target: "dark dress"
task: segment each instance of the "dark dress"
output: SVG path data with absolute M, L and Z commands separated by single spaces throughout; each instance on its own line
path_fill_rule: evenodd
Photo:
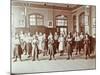
M 23 53 L 21 46 L 21 45 L 18 44 L 18 46 L 16 43 L 14 51 L 14 55 L 17 57 L 21 57 L 21 56 Z
M 54 40 L 53 47 L 54 45 L 53 49 L 54 47 L 54 54 L 58 53 L 57 52 L 56 50 L 58 50 L 58 40 Z
M 31 43 L 27 43 L 27 45 L 26 45 L 28 54 L 29 56 L 32 52 L 32 44 Z
M 90 56 L 90 40 L 88 39 L 84 39 L 84 48 L 86 58 L 88 56 L 86 55 Z
M 70 56 L 72 56 L 73 49 L 72 46 L 72 38 L 67 38 L 67 44 L 66 49 L 68 54 L 68 58 L 70 58 Z

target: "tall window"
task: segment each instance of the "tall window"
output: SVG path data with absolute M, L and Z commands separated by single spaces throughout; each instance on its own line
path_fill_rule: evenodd
M 29 18 L 30 24 L 31 25 L 43 25 L 43 16 L 38 14 L 33 14 L 29 16 L 30 20 Z
M 68 22 L 67 24 L 68 21 L 66 16 L 62 15 L 56 17 L 56 22 L 57 30 L 60 34 L 61 33 L 67 34 L 67 28 L 68 24 L 67 26 Z
M 84 24 L 85 20 L 85 13 L 84 12 L 80 14 L 79 17 L 79 22 L 80 28 L 80 32 L 85 32 L 85 22 Z M 87 24 L 87 26 L 88 26 L 88 25 Z
M 76 15 L 74 15 L 73 18 L 73 30 L 75 33 L 76 29 Z
M 95 36 L 96 34 L 96 18 L 93 18 L 92 21 L 93 22 L 92 25 L 92 36 Z
M 67 26 L 67 17 L 66 17 L 62 15 L 61 16 L 57 16 L 56 19 L 56 26 Z

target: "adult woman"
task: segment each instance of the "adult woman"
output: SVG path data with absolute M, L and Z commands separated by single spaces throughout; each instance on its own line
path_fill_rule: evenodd
M 39 43 L 38 46 L 39 51 L 43 53 L 44 52 L 43 41 L 44 38 L 42 33 L 40 32 L 38 36 Z
M 46 43 L 47 39 L 46 38 L 46 34 L 44 32 L 43 36 L 43 40 L 42 45 L 43 49 L 44 53 L 43 51 L 43 56 L 47 55 L 47 49 L 46 45 L 48 45 Z
M 36 35 L 33 35 L 32 46 L 32 61 L 35 61 L 36 59 L 39 60 L 38 57 L 39 52 L 38 49 L 38 40 Z
M 67 45 L 66 44 L 66 49 L 68 54 L 68 58 L 66 59 L 70 59 L 72 56 L 73 49 L 72 51 L 73 47 L 72 49 L 72 38 L 70 33 L 69 33 L 66 39 Z
M 20 43 L 20 41 L 19 34 L 16 34 L 15 37 L 15 42 L 14 40 L 15 45 L 14 52 L 15 59 L 14 62 L 17 61 L 18 56 L 21 62 L 22 61 L 21 58 L 22 52 L 23 54 L 22 49 Z
M 84 40 L 84 45 L 85 57 L 87 60 L 87 56 L 90 57 L 90 41 L 89 36 L 86 32 Z
M 77 31 L 75 38 L 75 43 L 76 55 L 79 53 L 80 55 L 80 37 L 78 32 Z
M 64 37 L 61 33 L 60 36 L 58 40 L 59 44 L 59 48 L 60 56 L 62 56 L 64 51 L 64 45 L 65 47 L 64 40 L 65 42 Z
M 57 32 L 55 32 L 54 37 L 54 48 L 55 52 L 58 52 L 58 44 L 59 46 L 58 40 L 58 36 Z
M 31 45 L 32 39 L 30 33 L 28 33 L 26 39 L 26 47 L 28 54 L 28 59 L 31 55 L 32 51 L 32 43 Z
M 84 47 L 84 43 L 83 45 L 84 40 L 84 36 L 82 32 L 81 31 L 80 38 L 80 49 L 83 49 Z
M 25 36 L 23 32 L 21 31 L 19 35 L 21 44 L 21 47 L 24 53 L 25 50 L 25 39 L 24 41 L 25 37 Z
M 50 61 L 53 57 L 55 60 L 55 55 L 53 47 L 54 42 L 52 34 L 50 32 L 50 35 L 48 37 L 48 49 L 50 57 L 49 59 Z

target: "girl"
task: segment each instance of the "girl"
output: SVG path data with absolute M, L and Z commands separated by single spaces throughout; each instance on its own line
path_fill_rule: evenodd
M 90 57 L 90 41 L 89 36 L 86 32 L 84 40 L 84 45 L 85 57 L 87 60 L 87 56 Z
M 59 44 L 59 48 L 60 56 L 62 56 L 64 51 L 64 45 L 65 47 L 64 42 L 64 36 L 61 34 L 58 40 Z
M 70 33 L 69 33 L 67 38 L 66 39 L 67 44 L 66 49 L 67 49 L 68 57 L 67 59 L 70 59 L 72 56 L 72 51 L 73 53 L 72 46 L 72 38 Z

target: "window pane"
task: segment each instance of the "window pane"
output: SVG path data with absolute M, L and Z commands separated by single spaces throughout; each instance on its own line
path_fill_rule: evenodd
M 30 21 L 32 21 L 32 18 L 30 18 Z
M 32 21 L 36 22 L 36 20 L 37 19 L 33 18 Z
M 34 14 L 36 15 L 31 15 L 30 18 L 30 25 L 43 25 L 43 17 L 40 15 Z
M 30 19 L 30 25 L 36 25 L 36 20 L 34 19 Z
M 96 27 L 93 27 L 92 30 L 92 36 L 95 36 L 96 34 Z
M 65 26 L 67 26 L 67 20 L 65 20 Z
M 30 18 L 30 25 L 35 25 L 36 24 L 35 15 L 31 15 Z
M 36 14 L 37 18 L 42 18 L 42 16 L 41 15 L 37 15 Z
M 92 22 L 94 27 L 96 24 L 96 18 L 93 18 Z
M 32 22 L 30 22 L 30 25 L 32 25 Z
M 40 22 L 37 22 L 37 25 L 42 25 L 42 21 L 38 21 Z
M 37 25 L 43 25 L 43 19 L 38 19 L 37 17 Z
M 65 20 L 56 20 L 57 27 L 58 26 L 65 26 Z
M 30 18 L 35 18 L 35 15 L 31 15 Z

